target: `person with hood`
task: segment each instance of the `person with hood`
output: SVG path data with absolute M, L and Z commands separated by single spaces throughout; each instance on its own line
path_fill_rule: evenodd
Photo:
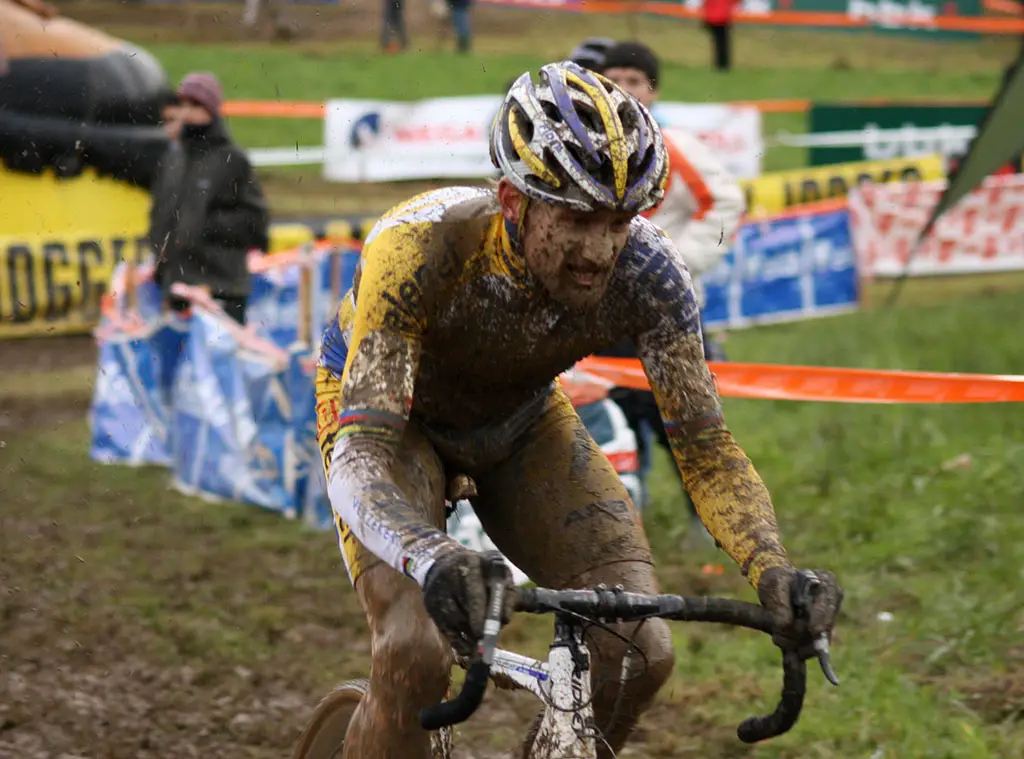
M 244 150 L 233 141 L 221 117 L 222 89 L 217 77 L 207 71 L 187 74 L 177 91 L 181 127 L 176 146 L 172 142 L 160 160 L 152 187 L 149 240 L 157 260 L 155 278 L 170 309 L 182 310 L 188 305 L 169 294 L 175 282 L 206 287 L 230 316 L 243 325 L 250 286 L 247 258 L 250 249 L 268 250 L 269 213 L 261 189 Z

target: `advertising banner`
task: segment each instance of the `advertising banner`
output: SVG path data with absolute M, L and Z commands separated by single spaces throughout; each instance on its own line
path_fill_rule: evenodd
M 99 356 L 96 380 L 90 412 L 91 446 L 90 454 L 93 460 L 103 463 L 169 466 L 172 462 L 170 413 L 171 385 L 181 348 L 187 333 L 180 323 L 168 322 L 135 334 L 120 333 L 101 342 L 98 347 Z
M 854 309 L 858 301 L 858 277 L 847 209 L 743 224 L 738 233 L 734 246 L 719 265 L 701 278 L 707 293 L 703 315 L 704 323 L 711 328 L 738 328 L 764 323 L 810 318 Z
M 987 108 L 981 105 L 956 105 L 897 103 L 882 104 L 858 103 L 812 103 L 808 117 L 809 131 L 817 138 L 829 142 L 809 147 L 809 162 L 815 166 L 842 162 L 872 160 L 889 160 L 907 157 L 939 154 L 949 159 L 965 153 Z
M 479 178 L 497 176 L 490 160 L 488 142 L 490 129 L 502 98 L 496 94 L 400 102 L 365 100 L 331 100 L 326 103 L 324 176 L 327 180 L 346 182 L 370 182 L 433 178 Z M 760 172 L 760 156 L 763 152 L 760 112 L 755 109 L 721 104 L 699 104 L 664 103 L 657 106 L 668 127 L 685 128 L 702 136 L 709 146 L 738 177 L 755 177 Z
M 750 178 L 760 176 L 762 169 L 762 157 L 765 151 L 762 133 L 762 114 L 757 108 L 736 106 L 678 104 L 674 103 L 657 103 L 653 111 L 669 138 L 675 129 L 684 129 L 699 138 L 735 178 Z
M 173 415 L 173 483 L 180 491 L 209 498 L 245 501 L 292 516 L 296 514 L 285 478 L 290 462 L 286 449 L 291 416 L 290 399 L 286 390 L 287 358 L 264 352 L 242 351 L 227 324 L 228 317 L 196 310 L 191 320 L 190 334 L 174 388 Z
M 912 276 L 993 272 L 1024 269 L 1024 175 L 1012 174 L 991 177 L 942 216 L 911 260 L 910 254 L 931 212 L 945 188 L 945 182 L 867 186 L 850 195 L 850 207 L 858 264 L 864 276 L 891 277 L 902 275 L 910 261 L 908 274 Z
M 145 238 L 93 236 L 85 232 L 77 235 L 32 235 L 0 237 L 0 339 L 22 335 L 85 331 L 99 320 L 101 299 L 107 291 L 115 266 L 123 260 L 142 261 L 150 251 Z
M 865 182 L 881 183 L 945 178 L 944 162 L 940 156 L 923 157 L 849 163 L 769 173 L 756 179 L 742 182 L 746 194 L 748 215 L 754 218 L 778 214 L 795 206 L 847 196 L 851 188 Z

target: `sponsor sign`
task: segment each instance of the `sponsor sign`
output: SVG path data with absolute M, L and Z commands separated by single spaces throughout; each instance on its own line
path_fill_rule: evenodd
M 502 100 L 497 94 L 400 102 L 365 100 L 331 100 L 325 106 L 325 138 L 324 177 L 330 181 L 367 182 L 438 178 L 477 178 L 497 176 L 490 159 L 488 140 L 491 126 Z M 686 129 L 699 134 L 736 176 L 750 177 L 758 175 L 763 151 L 760 114 L 756 109 L 720 104 L 700 104 L 661 103 L 657 109 L 666 126 Z
M 945 178 L 944 162 L 939 155 L 881 161 L 857 162 L 770 173 L 753 180 L 742 182 L 746 194 L 748 214 L 754 218 L 781 213 L 792 207 L 829 199 L 846 197 L 851 189 L 865 182 L 881 183 Z
M 852 161 L 883 160 L 937 154 L 949 158 L 964 154 L 976 134 L 977 126 L 988 109 L 982 106 L 911 104 L 892 103 L 883 105 L 813 103 L 808 116 L 810 131 L 816 138 L 831 137 L 828 144 L 816 144 L 809 149 L 809 159 L 812 166 Z
M 849 197 L 858 264 L 864 276 L 890 277 L 902 275 L 909 265 L 910 276 L 995 272 L 1024 269 L 1024 175 L 1012 174 L 991 177 L 942 216 L 911 260 L 910 255 L 921 231 L 945 187 L 945 182 L 867 186 L 859 189 Z
M 756 324 L 816 317 L 854 309 L 858 301 L 858 279 L 847 209 L 763 221 L 752 221 L 742 225 L 732 249 L 717 267 L 703 275 L 702 280 L 706 293 L 706 304 L 701 317 L 709 328 L 740 328 Z
M 106 237 L 85 233 L 77 235 L 46 235 L 0 236 L 0 338 L 25 335 L 86 330 L 98 321 L 102 296 L 107 292 L 115 266 L 125 260 L 140 262 L 149 256 L 148 245 L 144 237 Z

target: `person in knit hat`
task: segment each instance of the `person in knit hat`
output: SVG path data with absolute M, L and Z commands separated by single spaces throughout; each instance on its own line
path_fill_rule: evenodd
M 247 298 L 251 288 L 246 256 L 251 249 L 267 250 L 269 215 L 260 185 L 244 150 L 233 141 L 221 117 L 223 90 L 216 76 L 208 72 L 194 72 L 184 78 L 177 89 L 178 115 L 181 125 L 176 146 L 171 143 L 160 161 L 152 188 L 149 239 L 157 260 L 155 277 L 170 309 L 182 310 L 188 305 L 169 294 L 175 282 L 206 287 L 231 317 L 244 324 Z

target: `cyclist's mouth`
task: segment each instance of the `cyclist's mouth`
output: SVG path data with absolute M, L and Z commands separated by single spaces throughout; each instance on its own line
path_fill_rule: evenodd
M 600 282 L 604 274 L 604 270 L 599 268 L 580 266 L 576 266 L 569 264 L 567 270 L 577 285 L 584 287 L 592 287 Z

